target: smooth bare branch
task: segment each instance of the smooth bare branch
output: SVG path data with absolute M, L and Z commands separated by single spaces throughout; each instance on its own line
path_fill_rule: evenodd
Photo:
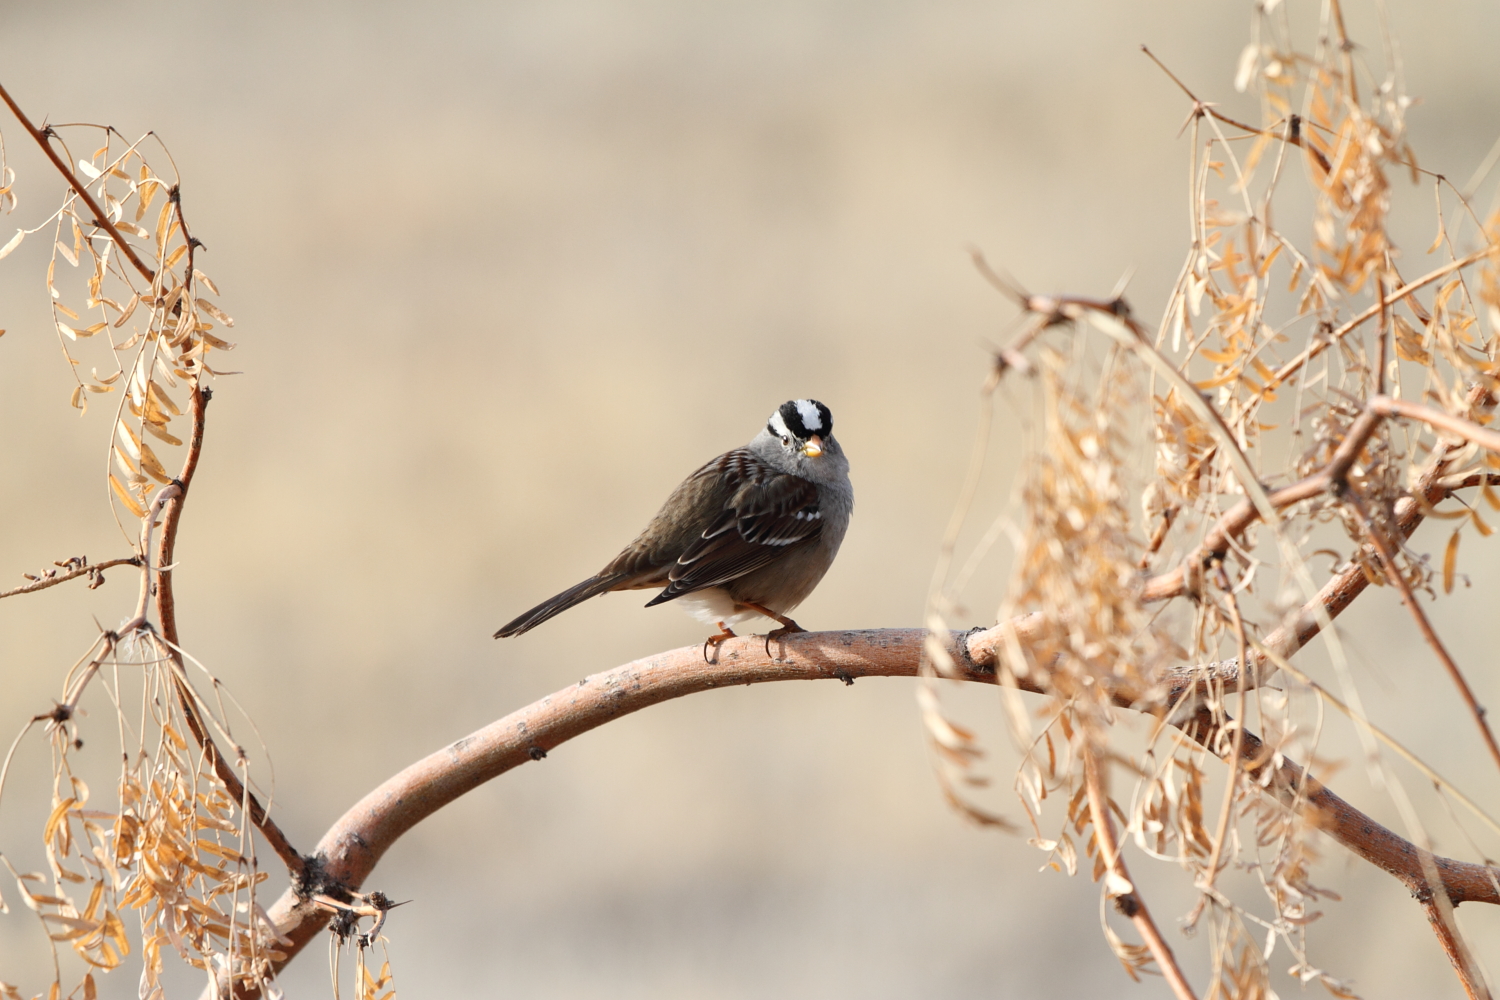
M 328 911 L 309 900 L 306 890 L 352 892 L 363 884 L 387 849 L 424 818 L 482 784 L 521 765 L 540 760 L 572 738 L 654 704 L 708 690 L 777 681 L 834 679 L 845 682 L 872 676 L 917 676 L 928 632 L 922 628 L 800 633 L 775 641 L 768 656 L 759 637 L 740 637 L 722 643 L 717 662 L 705 662 L 697 644 L 658 654 L 589 677 L 494 722 L 415 763 L 364 797 L 328 830 L 318 844 L 298 889 L 289 889 L 270 909 L 271 917 L 288 940 L 282 965 L 298 953 L 327 923 Z M 1273 765 L 1274 752 L 1248 731 L 1241 743 L 1242 766 L 1260 787 L 1287 804 L 1303 808 L 1310 821 L 1353 852 L 1396 877 L 1415 893 L 1425 886 L 1420 849 L 1339 798 L 1289 760 Z M 963 680 L 994 684 L 998 653 L 1008 641 L 1035 643 L 1049 627 L 1045 616 L 1035 612 L 984 630 L 950 633 L 944 638 Z M 1500 904 L 1492 872 L 1482 865 L 1433 857 L 1452 902 L 1477 901 Z M 1234 743 L 1217 739 L 1222 722 L 1204 707 L 1175 725 L 1210 751 Z M 1113 695 L 1122 708 L 1137 703 L 1143 692 L 1122 690 Z M 1036 678 L 1017 679 L 1022 690 L 1040 692 Z

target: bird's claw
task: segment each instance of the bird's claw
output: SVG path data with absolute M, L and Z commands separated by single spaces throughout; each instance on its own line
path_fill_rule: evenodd
M 719 623 L 722 632 L 707 638 L 703 646 L 703 656 L 706 663 L 715 662 L 709 658 L 709 648 L 712 646 L 716 652 L 719 645 L 725 640 L 736 637 L 736 633 L 723 622 Z
M 803 628 L 794 621 L 787 618 L 780 618 L 785 623 L 780 627 L 769 632 L 764 636 L 766 656 L 771 657 L 770 644 L 773 639 L 779 639 L 788 634 L 806 632 L 807 630 Z

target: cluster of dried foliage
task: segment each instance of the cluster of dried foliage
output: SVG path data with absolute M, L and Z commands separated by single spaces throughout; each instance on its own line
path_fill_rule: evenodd
M 976 256 L 981 272 L 1025 310 L 1021 332 L 998 356 L 990 394 L 1018 375 L 1035 375 L 1036 424 L 1014 534 L 1019 557 L 1001 621 L 1026 612 L 997 649 L 1001 684 L 1048 696 L 1035 717 L 1010 694 L 1008 720 L 1023 755 L 1014 786 L 1049 863 L 1071 873 L 1085 854 L 1114 907 L 1136 925 L 1145 944 L 1127 945 L 1105 921 L 1104 934 L 1130 974 L 1154 964 L 1181 998 L 1194 995 L 1127 871 L 1122 846 L 1174 865 L 1197 894 L 1186 927 L 1206 921 L 1214 976 L 1208 995 L 1258 997 L 1272 994 L 1273 955 L 1289 952 L 1291 975 L 1347 997 L 1351 986 L 1313 964 L 1307 938 L 1323 889 L 1309 882 L 1320 829 L 1340 830 L 1318 782 L 1288 760 L 1314 761 L 1325 706 L 1352 717 L 1378 782 L 1391 792 L 1409 841 L 1375 825 L 1379 837 L 1404 844 L 1401 858 L 1381 854 L 1353 828 L 1340 840 L 1404 880 L 1422 905 L 1470 997 L 1489 994 L 1454 919 L 1453 906 L 1471 899 L 1500 902 L 1499 873 L 1474 865 L 1475 886 L 1456 890 L 1445 860 L 1428 855 L 1423 819 L 1385 759 L 1410 759 L 1471 827 L 1500 832 L 1495 819 L 1374 725 L 1361 708 L 1357 671 L 1331 622 L 1370 583 L 1395 590 L 1471 711 L 1474 736 L 1500 767 L 1500 749 L 1461 672 L 1429 623 L 1415 595 L 1452 592 L 1461 535 L 1492 532 L 1476 505 L 1438 506 L 1464 489 L 1500 510 L 1500 434 L 1488 429 L 1500 384 L 1500 213 L 1481 220 L 1465 192 L 1420 166 L 1404 135 L 1405 97 L 1395 70 L 1372 75 L 1345 34 L 1340 4 L 1327 2 L 1315 52 L 1297 51 L 1283 11 L 1262 4 L 1236 83 L 1260 96 L 1262 124 L 1236 122 L 1179 85 L 1191 102 L 1191 243 L 1159 325 L 1144 329 L 1118 294 L 1106 300 L 1028 295 Z M 1389 232 L 1393 182 L 1433 186 L 1439 264 L 1421 276 L 1404 274 Z M 964 788 L 981 780 L 975 738 L 946 719 L 929 680 L 923 702 L 949 796 L 979 821 L 997 822 Z M 1439 571 L 1405 543 L 1426 517 L 1456 522 Z M 1317 636 L 1324 645 L 1340 690 L 1327 691 L 1290 660 Z M 948 628 L 962 588 L 943 573 L 932 598 L 931 625 Z M 1135 749 L 1117 724 L 1126 708 L 1157 720 L 1144 749 Z M 1229 761 L 1229 785 L 1217 803 L 1206 792 L 1209 755 Z M 1315 546 L 1336 565 L 1321 575 L 1307 562 Z M 937 654 L 930 675 L 952 673 L 954 659 Z M 1053 796 L 1066 804 L 1056 816 L 1043 807 Z
M 1322 890 L 1309 877 L 1320 832 L 1399 879 L 1416 896 L 1470 997 L 1490 995 L 1453 916 L 1466 900 L 1500 904 L 1500 871 L 1431 854 L 1421 817 L 1389 769 L 1381 772 L 1407 827 L 1404 838 L 1358 812 L 1310 775 L 1324 706 L 1354 718 L 1375 770 L 1392 753 L 1408 759 L 1473 821 L 1500 832 L 1486 812 L 1375 726 L 1360 707 L 1356 673 L 1331 622 L 1370 585 L 1393 587 L 1472 710 L 1473 728 L 1500 767 L 1500 750 L 1460 671 L 1428 623 L 1415 595 L 1452 589 L 1461 534 L 1491 532 L 1476 506 L 1438 507 L 1463 489 L 1499 508 L 1500 433 L 1491 430 L 1500 342 L 1500 215 L 1479 219 L 1465 194 L 1419 166 L 1405 139 L 1400 79 L 1359 66 L 1336 0 L 1328 0 L 1315 51 L 1298 52 L 1276 3 L 1262 3 L 1237 82 L 1261 95 L 1262 124 L 1235 122 L 1190 93 L 1192 238 L 1158 329 L 1144 329 L 1123 300 L 1027 295 L 976 257 L 982 272 L 1025 310 L 1019 336 L 995 355 L 973 470 L 937 571 L 926 629 L 787 636 L 773 652 L 754 637 L 726 643 L 712 665 L 693 646 L 611 670 L 505 718 L 401 773 L 353 808 L 308 855 L 294 849 L 272 820 L 229 722 L 239 714 L 221 684 L 178 645 L 171 570 L 174 540 L 202 445 L 212 353 L 232 347 L 212 331 L 230 324 L 196 258 L 174 170 L 154 136 L 127 143 L 107 127 L 35 128 L 1 88 L 0 95 L 69 184 L 60 209 L 0 248 L 0 258 L 39 231 L 54 239 L 46 281 L 60 343 L 76 381 L 71 403 L 117 399 L 104 481 L 131 554 L 98 563 L 71 558 L 0 597 L 16 596 L 127 565 L 140 575 L 140 594 L 126 623 L 97 637 L 64 676 L 60 701 L 24 725 L 0 769 L 0 793 L 19 745 L 33 732 L 50 741 L 53 798 L 41 827 L 49 871 L 18 871 L 0 855 L 54 950 L 50 997 L 97 995 L 95 971 L 116 969 L 138 944 L 142 997 L 158 996 L 167 952 L 206 972 L 211 994 L 276 995 L 275 972 L 326 925 L 354 949 L 357 997 L 394 997 L 388 962 L 377 975 L 365 964 L 391 902 L 357 892 L 387 846 L 441 804 L 593 727 L 666 699 L 729 684 L 801 678 L 913 675 L 946 795 L 980 823 L 1009 825 L 974 798 L 984 748 L 945 712 L 944 678 L 997 683 L 1022 755 L 1014 785 L 1038 846 L 1059 871 L 1074 872 L 1083 858 L 1141 944 L 1129 944 L 1107 919 L 1103 934 L 1130 974 L 1159 970 L 1180 998 L 1196 996 L 1127 867 L 1127 848 L 1180 870 L 1198 901 L 1187 922 L 1211 927 L 1212 996 L 1269 997 L 1274 955 L 1289 953 L 1294 976 L 1348 996 L 1350 987 L 1312 961 L 1307 934 Z M 1020 524 L 997 523 L 960 573 L 951 573 L 954 543 L 978 488 L 994 393 L 1021 384 L 1036 401 L 1033 452 L 1020 489 Z M 1434 186 L 1441 263 L 1422 276 L 1403 275 L 1389 233 L 1392 176 Z M 964 584 L 1008 525 L 1019 548 L 1012 590 L 994 628 L 955 632 Z M 73 770 L 83 698 L 112 706 L 123 763 L 111 801 L 101 805 Z M 1432 516 L 1456 521 L 1440 571 L 1405 544 L 1415 527 Z M 262 906 L 255 830 L 275 852 L 294 883 L 275 905 Z M 1315 638 L 1324 644 L 1342 690 L 1331 693 L 1291 662 Z M 1332 529 L 1344 532 L 1337 566 L 1319 575 L 1307 557 Z M 1143 746 L 1119 724 L 1126 712 L 1155 723 Z M 1211 755 L 1228 762 L 1225 793 L 1210 796 Z M 0 211 L 16 207 L 0 145 Z M 1305 241 L 1275 223 L 1275 206 L 1310 230 Z M 100 143 L 86 158 L 67 148 L 72 135 Z M 65 971 L 61 941 L 83 965 L 79 978 Z M 1300 197 L 1312 206 L 1310 220 L 1283 207 Z
M 0 767 L 0 792 L 22 739 L 39 727 L 50 745 L 53 776 L 51 806 L 42 831 L 48 866 L 46 873 L 17 871 L 3 854 L 22 903 L 35 913 L 52 948 L 54 979 L 48 995 L 96 996 L 95 972 L 116 969 L 133 950 L 125 919 L 138 918 L 142 997 L 159 996 L 165 957 L 172 952 L 224 982 L 260 984 L 276 956 L 276 937 L 255 897 L 266 875 L 257 866 L 249 824 L 259 807 L 249 789 L 247 766 L 228 725 L 227 693 L 205 673 L 212 700 L 202 697 L 189 675 L 202 667 L 178 645 L 171 571 L 177 527 L 201 450 L 211 353 L 233 348 L 213 331 L 233 322 L 212 300 L 219 291 L 195 263 L 200 245 L 189 229 L 170 155 L 151 134 L 130 143 L 105 126 L 38 127 L 2 89 L 0 96 L 69 182 L 59 209 L 31 229 L 18 229 L 0 251 L 2 258 L 39 232 L 53 240 L 45 281 L 59 343 L 75 382 L 70 404 L 82 413 L 94 397 L 114 404 L 104 473 L 111 509 L 132 554 L 96 563 L 75 556 L 1 596 L 13 597 L 84 577 L 97 587 L 110 567 L 129 565 L 140 571 L 140 594 L 126 622 L 97 636 L 63 678 L 61 697 L 50 711 L 26 722 Z M 100 804 L 74 769 L 73 756 L 82 746 L 80 705 L 100 688 L 113 709 L 122 764 L 109 804 Z M 84 964 L 81 977 L 65 995 L 58 943 L 65 943 Z M 11 168 L 2 165 L 8 211 L 16 206 Z M 76 157 L 68 140 L 87 142 L 90 153 Z M 20 997 L 18 987 L 0 983 L 0 996 Z

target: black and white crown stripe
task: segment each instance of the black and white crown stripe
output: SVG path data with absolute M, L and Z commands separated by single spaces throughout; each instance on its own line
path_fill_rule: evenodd
M 773 413 L 768 421 L 767 428 L 775 436 L 784 438 L 789 436 L 804 441 L 813 436 L 826 437 L 832 432 L 832 412 L 823 404 L 815 400 L 800 399 L 786 402 Z

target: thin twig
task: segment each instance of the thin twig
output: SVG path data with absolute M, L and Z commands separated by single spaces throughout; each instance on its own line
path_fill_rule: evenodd
M 1491 994 L 1467 946 L 1453 924 L 1451 907 L 1445 909 L 1440 898 L 1435 897 L 1421 901 L 1422 907 L 1443 950 L 1458 975 L 1468 1000 L 1490 1000 Z
M 261 833 L 287 868 L 294 881 L 301 878 L 306 862 L 255 796 L 243 783 L 198 716 L 196 700 L 183 668 L 175 609 L 173 570 L 169 568 L 160 572 L 155 591 L 155 604 L 162 637 L 162 653 L 174 663 L 173 684 L 187 726 L 208 762 L 232 799 L 243 804 L 252 823 Z M 195 379 L 189 398 L 190 437 L 184 463 L 176 481 L 181 490 L 165 509 L 156 559 L 159 566 L 172 567 L 175 548 L 175 542 L 188 492 L 201 456 L 206 419 L 206 407 L 212 391 Z
M 1239 721 L 1235 728 L 1230 762 L 1230 769 L 1209 861 L 1205 871 L 1202 888 L 1205 893 L 1211 892 L 1216 877 L 1238 788 L 1246 722 L 1247 671 L 1239 670 L 1236 679 L 1237 699 L 1236 716 Z M 1221 589 L 1227 602 L 1238 643 L 1238 663 L 1249 663 L 1249 644 L 1237 599 L 1227 579 L 1221 581 Z
M 157 565 L 163 568 L 156 596 L 158 616 L 163 635 L 172 643 L 180 645 L 175 614 L 175 599 L 172 570 L 176 539 L 187 496 L 201 456 L 206 422 L 206 407 L 212 396 L 212 391 L 195 379 L 188 399 L 190 431 L 188 446 L 183 465 L 176 480 L 182 492 L 166 509 L 156 559 Z
M 1119 848 L 1096 754 L 1085 738 L 1081 753 L 1089 808 L 1097 839 L 1098 848 L 1107 868 L 1106 895 L 1113 899 L 1116 910 L 1132 921 L 1178 1000 L 1196 1000 L 1196 996 L 1177 963 L 1172 950 L 1160 933 L 1143 899 L 1134 887 Z
M 1479 729 L 1493 760 L 1500 768 L 1500 747 L 1486 719 L 1486 711 L 1479 703 L 1462 672 L 1436 633 L 1407 581 L 1396 564 L 1394 551 L 1384 534 L 1372 519 L 1365 504 L 1352 489 L 1345 493 L 1345 501 L 1355 513 L 1368 539 L 1378 554 L 1388 580 L 1399 592 L 1428 644 L 1432 648 L 1464 700 Z
M 29 584 L 6 591 L 0 592 L 0 599 L 39 591 L 85 576 L 94 576 L 101 574 L 103 570 L 123 565 L 139 567 L 141 563 L 139 555 L 112 559 L 96 564 L 84 564 L 69 571 L 52 576 L 44 577 Z
M 94 198 L 89 193 L 85 184 L 77 178 L 68 164 L 63 161 L 52 148 L 49 141 L 50 127 L 46 130 L 37 129 L 1 84 L 0 97 L 67 181 L 72 190 L 84 201 L 94 216 L 93 224 L 102 228 L 148 282 L 154 282 L 155 271 L 141 260 Z
M 1231 118 L 1217 111 L 1212 103 L 1203 101 L 1146 46 L 1142 45 L 1141 50 L 1149 58 L 1175 83 L 1193 103 L 1191 115 L 1195 117 L 1208 116 L 1219 122 L 1241 130 L 1251 135 L 1268 136 L 1303 149 L 1317 160 L 1325 173 L 1332 168 L 1325 155 L 1306 141 L 1299 127 L 1290 127 L 1283 131 L 1261 129 Z M 1295 122 L 1300 125 L 1300 116 L 1292 116 Z
M 1489 451 L 1500 454 L 1500 433 L 1433 407 L 1385 396 L 1376 396 L 1367 401 L 1369 409 L 1384 416 L 1398 416 L 1422 421 L 1437 429 L 1457 435 Z
M 1175 569 L 1151 578 L 1143 586 L 1139 598 L 1144 604 L 1195 592 L 1194 578 L 1204 565 L 1223 558 L 1233 541 L 1261 516 L 1257 508 L 1248 498 L 1237 503 L 1221 516 L 1199 545 L 1186 555 Z M 1364 448 L 1379 422 L 1379 416 L 1366 410 L 1352 422 L 1344 438 L 1325 468 L 1297 482 L 1270 492 L 1267 497 L 1277 510 L 1320 495 L 1345 476 Z
M 1381 297 L 1377 302 L 1326 335 L 1318 337 L 1301 352 L 1276 371 L 1268 386 L 1274 387 L 1283 383 L 1300 368 L 1368 320 L 1377 316 L 1385 309 L 1411 295 L 1416 291 L 1452 273 L 1500 252 L 1500 246 L 1489 246 L 1433 270 L 1420 278 L 1408 283 Z

